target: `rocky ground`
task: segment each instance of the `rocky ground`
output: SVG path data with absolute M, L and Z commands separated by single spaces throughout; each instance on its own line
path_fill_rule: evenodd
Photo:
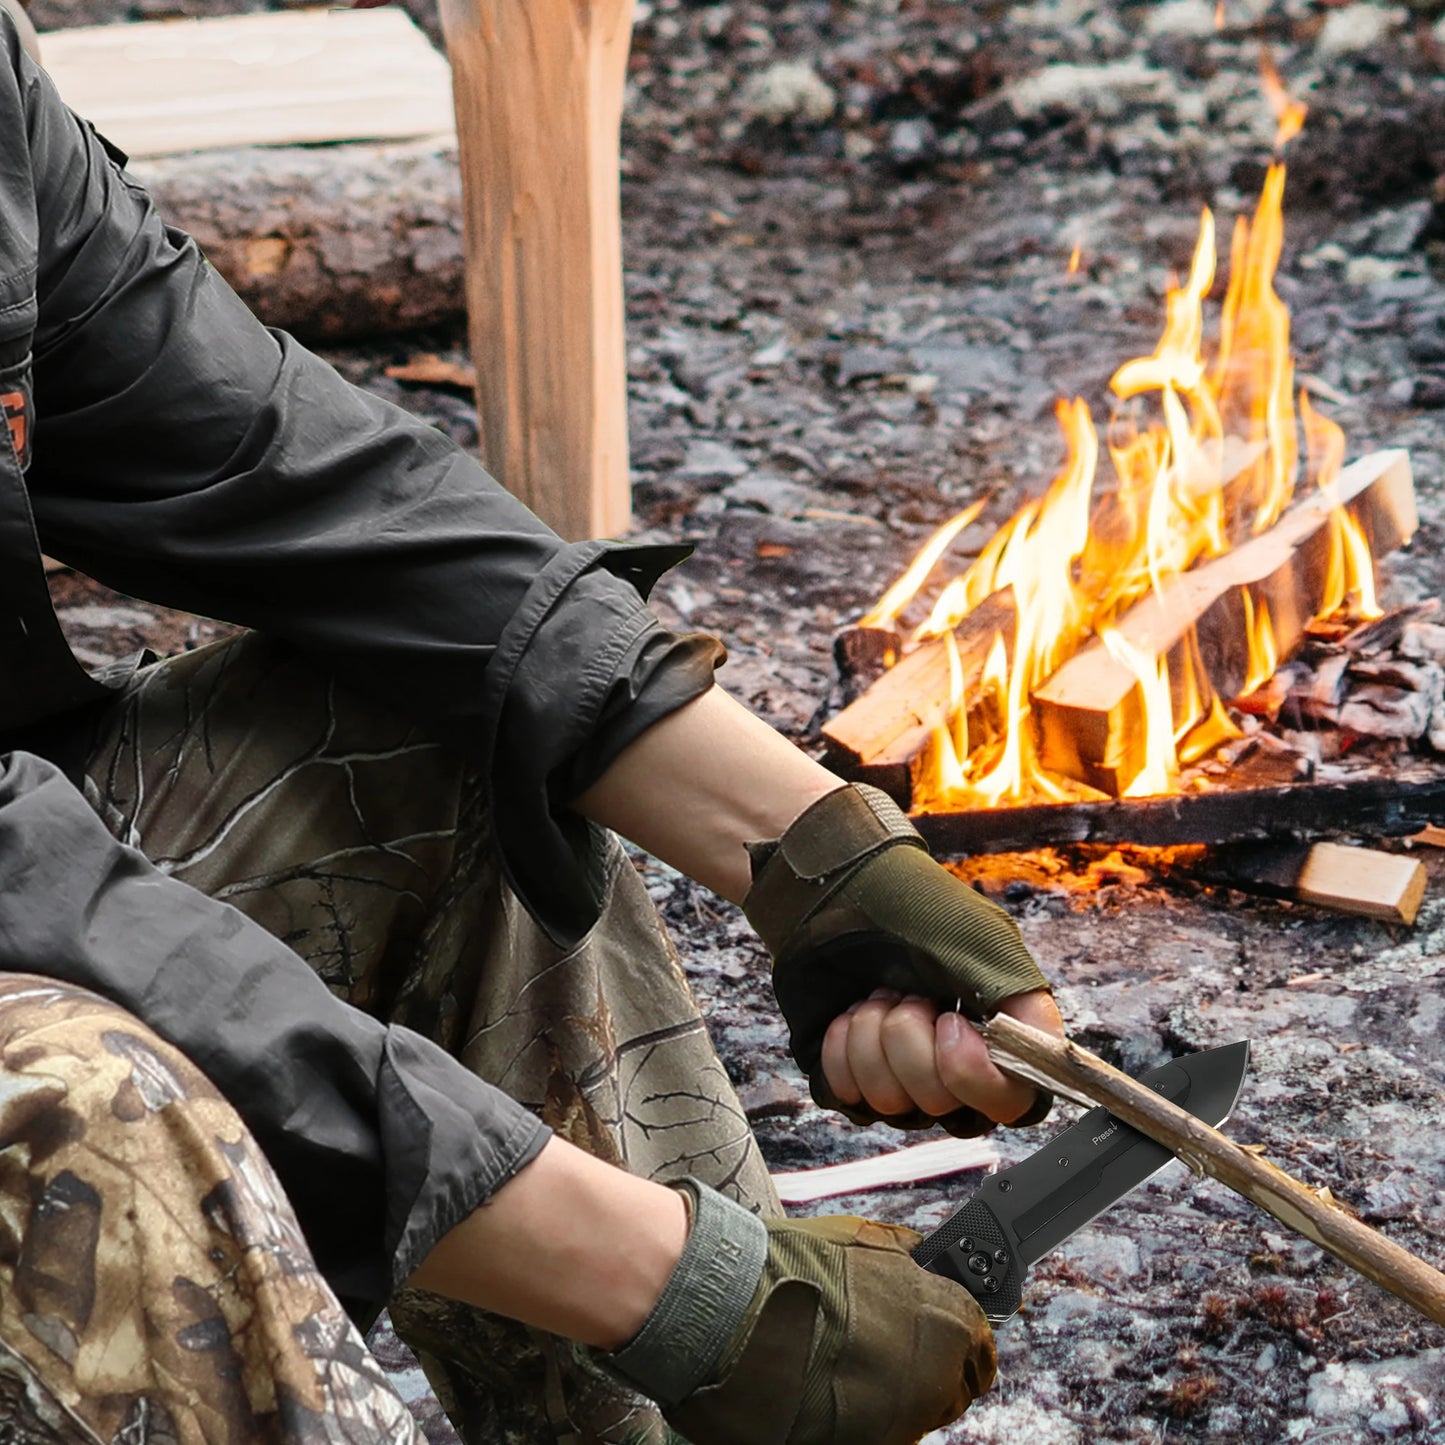
M 1386 444 L 1412 450 L 1423 521 L 1420 537 L 1388 567 L 1389 599 L 1445 595 L 1445 21 L 1435 0 L 1404 7 L 1223 0 L 1221 30 L 1205 0 L 1135 5 L 1054 0 L 1013 7 L 970 0 L 640 0 L 623 148 L 632 445 L 638 536 L 695 540 L 698 554 L 659 585 L 655 605 L 670 623 L 721 634 L 732 652 L 722 680 L 805 747 L 831 682 L 830 635 L 872 601 L 938 521 L 983 492 L 994 523 L 1049 480 L 1063 453 L 1050 409 L 1056 396 L 1083 394 L 1101 418 L 1114 366 L 1154 347 L 1168 272 L 1186 267 L 1203 203 L 1227 226 L 1253 203 L 1274 130 L 1256 75 L 1262 42 L 1312 116 L 1289 153 L 1288 236 L 1278 287 L 1292 309 L 1300 370 L 1319 407 L 1346 427 L 1352 456 Z M 1430 852 L 1432 891 L 1410 931 L 1164 879 L 1140 859 L 1078 853 L 987 875 L 1053 977 L 1072 1032 L 1134 1072 L 1177 1052 L 1249 1037 L 1253 1071 L 1230 1131 L 1430 1260 L 1445 1264 L 1445 861 Z M 1172 1166 L 1035 1269 L 1022 1314 L 1000 1331 L 1001 1385 L 945 1437 L 960 1442 L 1445 1440 L 1445 1335 L 1217 1185 Z M 786 1052 L 760 952 L 737 912 L 651 860 L 638 861 L 682 951 L 773 1167 L 796 1169 L 913 1143 L 882 1127 L 861 1132 L 814 1109 Z M 217 630 L 60 575 L 57 602 L 71 636 L 94 657 L 193 645 Z M 395 383 L 381 369 L 426 350 L 464 361 L 460 332 L 393 337 L 326 354 L 345 372 L 474 446 L 476 417 L 465 392 Z M 969 1176 L 817 1204 L 931 1227 L 979 1182 Z M 120 17 L 113 1 L 34 0 L 41 27 Z M 450 1433 L 391 1338 L 376 1341 L 439 1442 Z M 243 8 L 210 0 L 138 0 L 129 17 Z M 1047 1129 L 999 1135 L 1009 1161 L 1038 1148 Z M 429 0 L 406 1 L 435 37 Z

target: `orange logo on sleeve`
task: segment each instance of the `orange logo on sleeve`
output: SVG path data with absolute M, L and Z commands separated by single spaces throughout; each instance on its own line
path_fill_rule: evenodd
M 27 427 L 26 400 L 25 393 L 17 392 L 0 393 L 0 406 L 3 410 L 17 460 L 23 461 L 26 455 Z

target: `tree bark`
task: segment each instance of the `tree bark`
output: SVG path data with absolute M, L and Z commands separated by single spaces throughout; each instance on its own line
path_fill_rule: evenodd
M 460 177 L 456 137 L 441 136 L 417 141 L 274 148 L 252 147 L 132 160 L 126 169 L 151 192 L 165 220 L 194 235 L 213 266 L 263 320 L 308 341 L 331 341 L 453 322 L 465 315 L 465 271 Z

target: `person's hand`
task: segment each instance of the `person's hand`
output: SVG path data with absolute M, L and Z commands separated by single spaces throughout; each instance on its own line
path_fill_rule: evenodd
M 846 1216 L 761 1220 L 695 1181 L 687 1181 L 697 1213 L 685 1252 L 651 1316 L 633 1341 L 600 1361 L 605 1368 L 659 1402 L 665 1419 L 693 1445 L 909 1445 L 956 1418 L 994 1382 L 995 1348 L 988 1320 L 967 1290 L 914 1264 L 910 1253 L 923 1237 L 909 1228 Z
M 824 1036 L 820 1059 L 823 1083 L 840 1111 L 865 1109 L 879 1118 L 908 1115 L 916 1110 L 933 1120 L 948 1116 L 964 1104 L 992 1121 L 1010 1123 L 1020 1119 L 1036 1105 L 1035 1089 L 997 1070 L 978 1031 L 957 1011 L 942 1011 L 932 1000 L 916 995 L 902 997 L 894 990 L 880 989 L 833 1020 Z M 1062 1036 L 1063 1025 L 1051 993 L 1039 991 L 1004 1000 L 999 1009 L 1033 1027 Z
M 818 1102 L 863 1125 L 882 1120 L 902 1129 L 940 1125 L 957 1135 L 979 1134 L 1001 1121 L 1020 1127 L 1038 1122 L 1049 1112 L 1050 1097 L 1003 1078 L 988 1060 L 979 1035 L 948 1014 L 956 1008 L 978 1019 L 1004 1007 L 1026 1021 L 1062 1033 L 1046 982 L 1009 915 L 933 861 L 920 835 L 886 793 L 856 784 L 833 791 L 800 814 L 777 840 L 752 846 L 755 880 L 743 904 L 747 916 L 773 955 L 773 989 L 790 1030 L 792 1050 Z M 870 997 L 877 989 L 891 990 L 898 1002 Z

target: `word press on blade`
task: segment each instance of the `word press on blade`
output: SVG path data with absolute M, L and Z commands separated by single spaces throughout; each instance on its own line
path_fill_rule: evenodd
M 919 1265 L 962 1284 L 974 1295 L 992 1324 L 1005 1322 L 1019 1310 L 1027 1268 L 1175 1158 L 1171 1150 L 1112 1116 L 1102 1106 L 1093 1109 L 1026 1159 L 991 1176 L 967 1202 L 916 1246 L 912 1256 Z M 1139 1081 L 1211 1126 L 1218 1127 L 1228 1119 L 1240 1093 L 1249 1062 L 1249 1041 L 1239 1042 L 1182 1056 L 1143 1075 Z

